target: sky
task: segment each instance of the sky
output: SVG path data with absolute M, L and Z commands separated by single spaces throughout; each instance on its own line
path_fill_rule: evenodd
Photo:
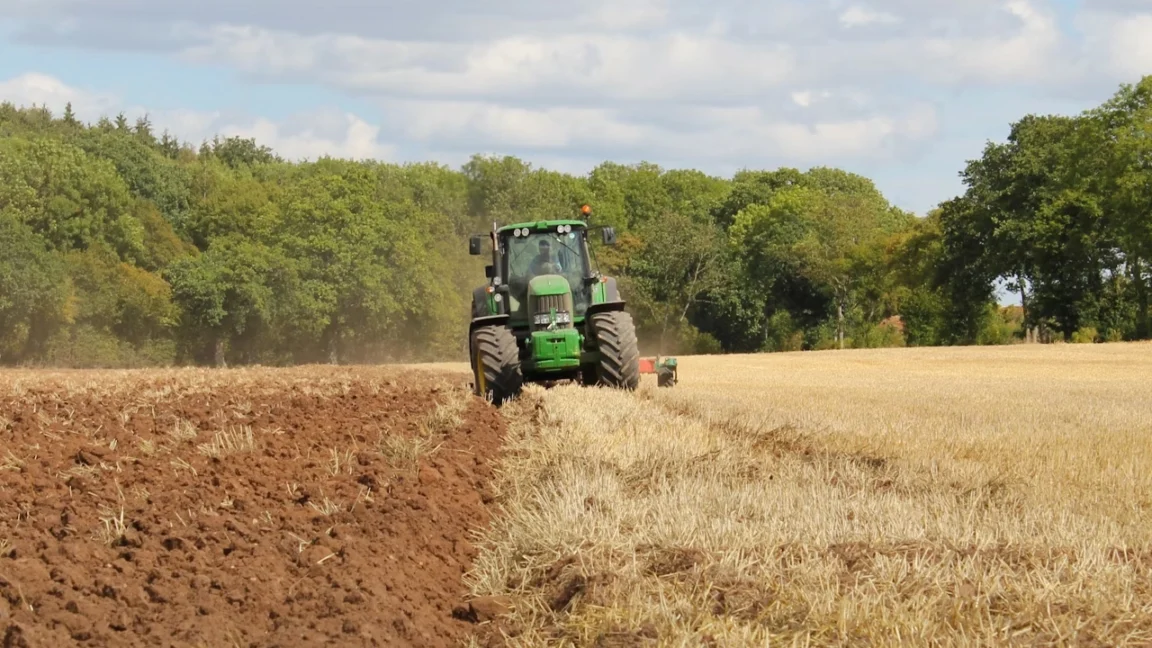
M 457 167 L 475 153 L 516 155 L 536 165 L 582 175 L 602 161 L 657 163 L 666 168 L 694 168 L 725 177 L 743 168 L 835 166 L 869 176 L 893 203 L 921 215 L 964 189 L 957 173 L 991 140 L 1003 140 L 1011 122 L 1029 113 L 1074 113 L 1098 105 L 1119 87 L 1152 72 L 1152 0 L 593 0 L 379 1 L 325 0 L 0 0 L 0 100 L 61 110 L 69 100 L 81 119 L 147 114 L 154 126 L 195 144 L 216 134 L 253 137 L 291 159 L 314 159 L 322 155 L 402 161 L 434 160 Z

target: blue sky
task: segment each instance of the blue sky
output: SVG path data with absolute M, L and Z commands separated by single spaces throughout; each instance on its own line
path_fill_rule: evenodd
M 353 0 L 165 0 L 8 0 L 0 4 L 0 100 L 46 104 L 57 110 L 70 100 L 82 118 L 147 112 L 156 125 L 192 142 L 221 133 L 256 137 L 291 158 L 314 158 L 321 154 L 461 164 L 472 153 L 510 153 L 547 167 L 581 174 L 602 161 L 646 161 L 728 175 L 741 168 L 837 166 L 868 175 L 894 203 L 921 214 L 962 190 L 957 173 L 991 139 L 1002 140 L 1011 122 L 1029 112 L 1072 113 L 1098 104 L 1123 84 L 1152 71 L 1152 0 L 820 0 L 569 0 L 563 3 L 511 0 L 485 2 L 389 0 L 368 8 Z

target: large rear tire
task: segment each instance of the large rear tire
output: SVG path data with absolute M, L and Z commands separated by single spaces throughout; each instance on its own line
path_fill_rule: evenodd
M 633 319 L 629 313 L 622 311 L 611 311 L 593 314 L 590 318 L 591 334 L 595 337 L 600 357 L 600 361 L 596 367 L 596 384 L 621 389 L 634 390 L 638 387 L 640 378 L 638 344 Z
M 490 400 L 498 407 L 515 398 L 520 394 L 523 383 L 518 349 L 515 337 L 506 327 L 499 325 L 491 325 L 478 328 L 472 334 L 471 350 L 474 380 L 474 394 Z

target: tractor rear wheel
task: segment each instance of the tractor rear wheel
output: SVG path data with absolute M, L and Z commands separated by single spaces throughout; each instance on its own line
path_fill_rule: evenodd
M 595 338 L 600 357 L 599 363 L 596 367 L 596 384 L 635 391 L 638 386 L 640 377 L 638 344 L 633 320 L 630 314 L 624 311 L 611 311 L 593 314 L 590 318 L 591 333 Z
M 499 406 L 519 395 L 523 382 L 516 339 L 506 327 L 498 325 L 491 325 L 478 328 L 472 334 L 471 350 L 474 379 L 474 393 L 486 399 L 490 397 L 493 404 Z

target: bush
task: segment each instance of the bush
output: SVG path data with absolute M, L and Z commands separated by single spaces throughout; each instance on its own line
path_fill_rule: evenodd
M 702 332 L 694 326 L 686 325 L 679 335 L 677 347 L 681 349 L 680 353 L 693 354 L 723 354 L 723 346 L 715 337 L 708 333 Z
M 856 346 L 860 348 L 893 348 L 906 346 L 906 340 L 903 332 L 895 324 L 885 321 L 871 327 L 860 337 Z
M 777 351 L 781 352 L 802 350 L 804 343 L 804 335 L 802 330 L 796 325 L 791 313 L 785 310 L 779 310 L 770 317 L 767 324 L 766 339 L 762 351 Z
M 1003 345 L 1015 343 L 1022 329 L 1022 323 L 1015 317 L 1015 313 L 1009 309 L 1005 309 L 990 305 L 985 313 L 984 320 L 977 337 L 976 343 L 980 345 Z
M 74 325 L 60 330 L 48 340 L 42 359 L 44 365 L 77 368 L 133 368 L 171 366 L 176 362 L 176 345 L 174 341 L 164 339 L 147 341 L 137 345 L 132 345 L 107 332 L 103 332 L 86 325 Z
M 1071 342 L 1079 344 L 1089 344 L 1097 342 L 1100 338 L 1097 328 L 1088 326 L 1089 327 L 1082 327 L 1073 333 L 1071 337 Z

